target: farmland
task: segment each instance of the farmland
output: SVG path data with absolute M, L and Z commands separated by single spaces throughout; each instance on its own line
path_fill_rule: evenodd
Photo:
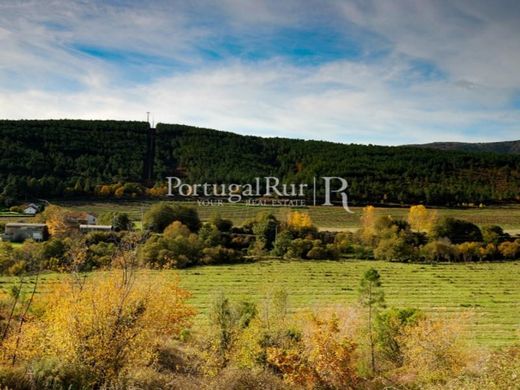
M 149 278 L 174 278 L 178 273 L 182 286 L 192 293 L 191 303 L 196 307 L 199 313 L 197 321 L 202 324 L 206 321 L 206 313 L 214 295 L 221 291 L 233 300 L 252 300 L 259 303 L 271 291 L 283 288 L 289 293 L 289 309 L 296 311 L 345 304 L 354 304 L 357 299 L 357 289 L 361 275 L 369 267 L 376 267 L 381 273 L 388 306 L 419 308 L 432 315 L 453 318 L 462 313 L 468 313 L 466 339 L 479 346 L 496 347 L 518 343 L 520 335 L 520 282 L 520 262 L 428 265 L 422 264 L 406 264 L 376 261 L 283 261 L 272 260 L 238 265 L 207 266 L 177 271 L 152 271 Z M 57 274 L 45 274 L 43 278 L 42 291 L 49 284 L 64 276 Z M 0 280 L 2 290 L 6 291 L 16 278 L 3 276 Z
M 442 208 L 437 209 L 440 216 L 449 216 L 464 219 L 480 226 L 498 224 L 506 230 L 516 233 L 520 232 L 520 205 L 500 206 L 464 209 Z M 241 204 L 226 204 L 219 206 L 198 206 L 196 202 L 188 203 L 196 208 L 202 220 L 206 220 L 217 212 L 224 218 L 231 219 L 235 225 L 240 225 L 261 211 L 271 212 L 282 221 L 290 209 L 278 207 L 254 207 Z M 314 224 L 324 230 L 355 229 L 359 227 L 361 211 L 361 207 L 352 207 L 354 214 L 347 213 L 339 207 L 310 206 L 305 211 L 309 213 Z M 85 202 L 71 201 L 57 203 L 61 206 L 74 209 L 93 212 L 99 214 L 109 211 L 118 211 L 128 213 L 134 221 L 140 221 L 142 216 L 156 201 L 129 201 L 107 202 Z M 390 215 L 396 218 L 406 218 L 408 208 L 388 207 L 377 207 L 377 215 Z

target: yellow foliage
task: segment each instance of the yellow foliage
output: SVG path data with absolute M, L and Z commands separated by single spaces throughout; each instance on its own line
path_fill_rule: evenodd
M 48 205 L 45 209 L 41 216 L 44 220 L 47 226 L 49 232 L 51 236 L 59 237 L 67 234 L 69 227 L 66 221 L 67 210 L 58 206 L 54 205 Z
M 461 318 L 452 321 L 448 321 L 437 319 L 426 318 L 421 320 L 414 325 L 406 327 L 399 341 L 403 344 L 404 370 L 417 376 L 418 381 L 423 382 L 429 382 L 443 380 L 458 376 L 468 364 L 469 358 L 461 341 L 462 325 L 467 322 L 467 318 Z
M 163 233 L 163 236 L 168 239 L 173 239 L 180 236 L 183 237 L 187 238 L 189 237 L 191 233 L 188 227 L 180 222 L 181 221 L 175 221 L 166 227 Z
M 186 291 L 179 288 L 176 282 L 146 282 L 147 277 L 136 278 L 127 272 L 115 271 L 105 274 L 97 274 L 81 282 L 71 278 L 55 285 L 48 293 L 41 295 L 35 303 L 34 311 L 42 314 L 25 323 L 19 342 L 14 341 L 14 335 L 6 340 L 2 346 L 3 358 L 11 356 L 15 347 L 18 359 L 27 361 L 33 357 L 51 357 L 86 368 L 105 383 L 113 383 L 130 368 L 150 365 L 157 358 L 157 350 L 165 339 L 178 336 L 183 329 L 190 326 L 194 311 L 185 302 L 189 295 Z
M 309 214 L 303 212 L 293 211 L 288 215 L 287 220 L 288 225 L 291 227 L 299 229 L 312 227 L 312 220 Z
M 354 356 L 357 346 L 350 338 L 344 335 L 344 330 L 339 327 L 339 319 L 335 314 L 328 318 L 319 318 L 315 315 L 311 319 L 311 329 L 304 337 L 302 342 L 294 342 L 294 346 L 287 348 L 276 347 L 267 349 L 267 358 L 269 363 L 277 367 L 282 373 L 287 383 L 300 385 L 309 388 L 355 389 L 358 380 L 354 363 Z
M 148 196 L 155 197 L 161 197 L 166 195 L 168 191 L 167 187 L 165 186 L 160 186 L 158 187 L 148 188 L 146 189 L 146 193 Z
M 438 213 L 434 210 L 429 210 L 423 205 L 415 205 L 411 206 L 408 214 L 408 222 L 413 230 L 421 231 L 430 232 L 438 219 Z
M 361 220 L 361 229 L 362 238 L 366 241 L 370 241 L 376 232 L 376 222 L 377 218 L 376 214 L 376 210 L 374 206 L 369 205 L 365 207 L 364 206 L 360 220 Z
M 97 187 L 96 188 L 96 194 L 100 196 L 107 197 L 109 197 L 112 193 L 111 186 L 107 185 L 102 185 Z

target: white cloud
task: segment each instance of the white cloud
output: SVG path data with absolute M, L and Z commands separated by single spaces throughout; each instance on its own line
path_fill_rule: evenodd
M 470 2 L 454 7 L 451 3 L 425 2 L 419 8 L 414 1 L 389 2 L 385 1 L 341 2 L 310 12 L 298 2 L 239 2 L 227 0 L 198 18 L 195 10 L 205 8 L 206 2 L 196 2 L 192 9 L 183 2 L 169 2 L 129 6 L 108 6 L 101 3 L 52 2 L 0 3 L 0 118 L 84 118 L 144 120 L 146 111 L 153 111 L 157 121 L 189 124 L 251 134 L 321 139 L 349 142 L 396 144 L 445 140 L 466 141 L 488 141 L 518 138 L 520 112 L 508 107 L 511 95 L 520 88 L 520 73 L 515 71 L 520 63 L 520 41 L 515 38 L 517 12 L 492 12 L 480 3 Z M 386 56 L 356 60 L 339 59 L 315 66 L 302 66 L 281 57 L 255 61 L 228 58 L 208 63 L 196 50 L 202 40 L 207 40 L 229 28 L 232 33 L 254 38 L 258 29 L 301 25 L 313 18 L 318 19 L 335 8 L 341 11 L 330 15 L 336 24 L 351 30 L 355 27 L 359 36 L 370 33 L 381 37 L 375 40 L 369 38 L 371 51 L 390 50 Z M 125 65 L 90 56 L 73 49 L 77 43 L 162 58 L 184 64 L 144 82 L 121 78 Z M 424 77 L 415 60 L 432 62 L 445 77 Z M 221 18 L 216 25 L 209 22 L 217 15 Z M 484 130 L 488 124 L 493 131 Z

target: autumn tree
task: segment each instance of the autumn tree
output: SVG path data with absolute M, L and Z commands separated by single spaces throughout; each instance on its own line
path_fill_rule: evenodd
M 11 357 L 15 350 L 17 354 L 26 363 L 35 359 L 57 359 L 64 364 L 88 373 L 91 381 L 86 388 L 116 388 L 129 370 L 151 365 L 157 360 L 159 347 L 167 340 L 178 337 L 182 330 L 190 326 L 195 311 L 185 303 L 190 294 L 178 287 L 177 281 L 153 281 L 153 286 L 147 275 L 139 279 L 135 273 L 120 269 L 106 274 L 98 274 L 87 279 L 69 278 L 53 285 L 48 293 L 40 295 L 35 303 L 35 312 L 41 313 L 39 317 L 28 320 L 17 343 L 13 337 L 6 339 L 4 353 Z
M 290 212 L 287 218 L 287 223 L 290 228 L 301 229 L 305 228 L 309 228 L 313 226 L 311 217 L 308 213 L 296 211 Z
M 438 217 L 438 213 L 434 210 L 429 210 L 423 205 L 415 205 L 410 207 L 408 215 L 408 222 L 412 229 L 419 231 L 430 232 L 435 224 L 437 223 Z
M 406 327 L 402 335 L 398 337 L 402 346 L 404 371 L 417 376 L 419 382 L 429 382 L 442 381 L 460 374 L 469 361 L 465 346 L 460 335 L 463 331 L 464 318 L 449 321 L 439 319 L 425 318 L 410 326 Z
M 308 388 L 339 389 L 355 389 L 359 379 L 356 373 L 355 362 L 355 354 L 357 346 L 350 337 L 346 335 L 340 326 L 338 317 L 334 314 L 328 318 L 316 315 L 311 316 L 308 330 L 301 339 L 295 339 L 284 348 L 280 347 L 271 347 L 267 349 L 267 359 L 269 363 L 282 373 L 284 379 L 287 383 Z
M 396 367 L 402 366 L 404 358 L 403 353 L 402 337 L 407 327 L 416 324 L 423 316 L 419 310 L 411 308 L 402 309 L 396 308 L 392 308 L 380 313 L 376 316 L 375 325 L 375 332 L 378 349 L 383 359 L 387 362 Z
M 362 214 L 360 218 L 361 222 L 361 227 L 360 232 L 364 241 L 367 242 L 371 242 L 376 233 L 376 225 L 377 219 L 376 210 L 374 206 L 368 205 L 362 209 Z
M 66 218 L 68 211 L 67 209 L 54 205 L 48 205 L 45 209 L 39 218 L 46 223 L 50 234 L 54 237 L 62 237 L 66 235 L 69 229 L 69 227 L 66 221 Z

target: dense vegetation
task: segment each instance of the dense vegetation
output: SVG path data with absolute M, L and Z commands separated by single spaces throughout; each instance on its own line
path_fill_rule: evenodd
M 38 272 L 29 279 L 22 279 L 14 285 L 11 292 L 0 297 L 0 387 L 18 389 L 329 389 L 333 390 L 407 388 L 434 389 L 516 389 L 520 353 L 518 345 L 492 351 L 474 348 L 462 336 L 468 319 L 464 314 L 441 319 L 413 307 L 388 306 L 386 295 L 386 279 L 373 267 L 355 275 L 357 303 L 332 307 L 314 306 L 313 310 L 293 315 L 290 310 L 291 295 L 283 288 L 273 288 L 260 298 L 232 299 L 222 293 L 213 295 L 206 316 L 209 327 L 193 321 L 195 312 L 189 303 L 189 292 L 179 286 L 177 279 L 157 278 L 134 269 L 135 253 L 130 246 L 118 251 L 118 265 L 110 272 L 93 274 L 87 279 L 76 273 L 42 286 Z
M 61 120 L 25 120 L 19 121 L 1 120 L 0 125 L 0 192 L 3 203 L 9 204 L 13 202 L 38 197 L 82 196 L 93 193 L 97 185 L 105 183 L 130 182 L 141 182 L 143 173 L 143 160 L 145 155 L 148 124 L 140 122 Z
M 32 121 L 0 121 L 0 144 L 2 151 L 0 158 L 0 200 L 6 205 L 36 197 L 91 196 L 120 198 L 164 194 L 164 190 L 160 190 L 166 176 L 184 176 L 187 181 L 197 183 L 205 182 L 250 183 L 254 177 L 274 175 L 289 183 L 312 183 L 313 176 L 341 176 L 349 181 L 351 203 L 423 203 L 445 205 L 458 205 L 466 203 L 494 203 L 506 201 L 518 201 L 520 184 L 520 157 L 516 155 L 446 151 L 400 147 L 349 145 L 328 142 L 275 138 L 260 138 L 186 126 L 159 124 L 155 135 L 149 131 L 148 124 L 140 122 L 60 120 L 56 121 Z M 145 188 L 155 184 L 155 189 Z
M 157 131 L 156 180 L 168 175 L 183 174 L 192 182 L 250 182 L 257 176 L 274 175 L 290 183 L 312 183 L 313 176 L 340 176 L 349 180 L 351 200 L 355 202 L 382 202 L 409 203 L 424 202 L 432 204 L 453 205 L 464 203 L 494 202 L 518 199 L 520 184 L 520 157 L 513 155 L 504 155 L 480 153 L 440 152 L 436 150 L 405 147 L 396 147 L 349 145 L 327 142 L 245 136 L 185 126 L 158 124 Z

